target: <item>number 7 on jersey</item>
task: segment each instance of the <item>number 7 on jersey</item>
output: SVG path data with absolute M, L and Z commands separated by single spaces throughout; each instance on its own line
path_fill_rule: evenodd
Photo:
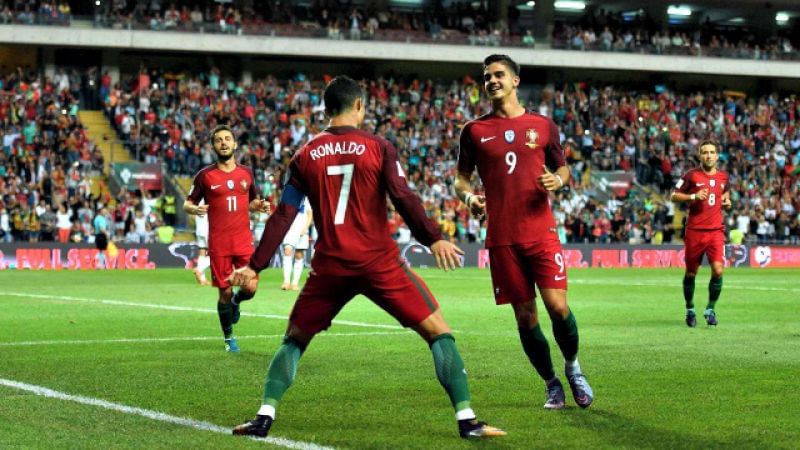
M 348 202 L 351 184 L 352 176 L 354 168 L 354 164 L 346 164 L 344 165 L 333 165 L 327 167 L 327 175 L 334 176 L 343 175 L 343 179 L 337 204 L 334 220 L 334 225 L 344 224 L 345 214 Z

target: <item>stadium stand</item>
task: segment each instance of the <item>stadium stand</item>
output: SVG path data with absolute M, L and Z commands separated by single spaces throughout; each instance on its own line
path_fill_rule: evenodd
M 735 204 L 742 204 L 734 219 L 745 235 L 760 239 L 790 239 L 797 234 L 797 221 L 789 220 L 782 233 L 772 231 L 778 220 L 784 222 L 798 211 L 797 167 L 800 162 L 800 135 L 797 128 L 798 100 L 768 95 L 750 99 L 737 92 L 698 92 L 680 95 L 658 85 L 650 92 L 584 85 L 544 89 L 538 102 L 529 101 L 529 109 L 553 117 L 561 129 L 565 150 L 575 173 L 572 193 L 561 196 L 555 204 L 566 240 L 577 242 L 669 242 L 682 225 L 674 206 L 665 199 L 678 176 L 694 164 L 694 148 L 701 138 L 713 136 L 723 144 L 722 156 L 733 176 Z M 142 128 L 136 146 L 143 161 L 163 161 L 173 174 L 190 175 L 214 158 L 207 139 L 209 129 L 219 122 L 231 123 L 242 141 L 243 162 L 257 168 L 258 179 L 280 178 L 282 169 L 295 150 L 325 126 L 320 97 L 325 80 L 311 80 L 301 74 L 292 80 L 260 79 L 248 87 L 224 77 L 214 67 L 208 73 L 196 74 L 149 73 L 146 78 L 159 89 L 139 89 L 140 76 L 129 78 L 108 111 L 117 123 L 134 116 Z M 367 82 L 370 109 L 369 128 L 393 142 L 398 148 L 409 173 L 409 183 L 417 190 L 430 213 L 455 240 L 468 239 L 470 226 L 468 217 L 451 195 L 449 183 L 453 176 L 459 124 L 484 114 L 489 108 L 474 80 L 466 77 L 446 83 L 428 81 L 381 79 Z M 630 174 L 638 186 L 625 203 L 617 194 L 600 200 L 590 181 L 592 171 L 619 171 Z M 764 190 L 749 188 L 757 178 L 766 181 Z M 757 233 L 762 214 L 769 225 L 766 232 Z
M 298 147 L 325 126 L 320 96 L 326 77 L 297 73 L 291 80 L 269 76 L 247 81 L 214 68 L 204 72 L 167 72 L 159 69 L 126 76 L 112 86 L 112 77 L 91 67 L 80 74 L 76 69 L 58 69 L 49 81 L 40 73 L 9 72 L 4 78 L 1 116 L 11 111 L 12 120 L 4 119 L 0 187 L 4 208 L 0 221 L 5 240 L 30 238 L 14 227 L 15 208 L 26 202 L 31 210 L 42 199 L 56 208 L 55 188 L 35 175 L 28 157 L 53 175 L 61 171 L 72 188 L 66 197 L 71 217 L 84 225 L 76 193 L 95 217 L 105 206 L 119 238 L 148 239 L 144 227 L 134 225 L 136 211 L 146 202 L 147 226 L 156 227 L 159 219 L 153 193 L 123 191 L 112 197 L 103 174 L 110 162 L 131 159 L 162 164 L 179 191 L 185 192 L 193 173 L 215 160 L 207 139 L 209 130 L 221 122 L 232 124 L 242 143 L 242 162 L 254 167 L 264 195 L 274 197 L 286 162 Z M 798 242 L 800 134 L 797 128 L 800 101 L 760 86 L 756 97 L 739 91 L 689 90 L 653 83 L 648 87 L 590 81 L 575 84 L 547 85 L 529 96 L 528 109 L 553 117 L 561 129 L 564 146 L 575 175 L 570 190 L 553 201 L 563 240 L 573 242 L 668 242 L 681 235 L 683 213 L 666 199 L 675 178 L 693 164 L 693 148 L 701 138 L 714 137 L 723 144 L 722 159 L 732 175 L 735 209 L 729 224 L 741 230 L 750 242 Z M 332 5 L 316 8 L 273 2 L 274 8 L 256 10 L 211 2 L 119 2 L 105 2 L 94 18 L 95 26 L 209 33 L 281 35 L 356 40 L 383 39 L 412 42 L 530 45 L 528 29 L 498 22 L 497 11 L 457 1 L 431 15 L 421 9 L 362 9 Z M 455 240 L 481 240 L 481 224 L 471 220 L 450 193 L 460 124 L 489 110 L 478 83 L 468 76 L 452 80 L 381 78 L 365 82 L 369 92 L 369 130 L 385 136 L 399 148 L 413 188 L 421 195 L 430 216 Z M 656 27 L 646 13 L 633 16 L 594 10 L 554 24 L 552 41 L 535 44 L 566 49 L 793 60 L 796 47 L 784 33 L 759 38 L 742 28 L 705 23 Z M 73 19 L 68 3 L 38 2 L 33 7 L 15 2 L 2 8 L 2 23 L 69 25 Z M 621 174 L 634 183 L 630 189 L 615 192 L 597 187 L 603 173 Z M 27 101 L 26 114 L 36 114 L 36 120 L 13 120 L 22 106 L 20 96 Z M 399 218 L 395 218 L 399 240 L 408 234 Z M 50 105 L 36 95 L 40 91 L 59 100 Z M 60 128 L 56 141 L 46 131 L 57 122 Z M 91 109 L 102 103 L 107 119 Z M 117 140 L 124 143 L 129 151 L 114 150 Z M 45 144 L 20 143 L 32 136 Z M 92 235 L 91 222 L 82 235 Z

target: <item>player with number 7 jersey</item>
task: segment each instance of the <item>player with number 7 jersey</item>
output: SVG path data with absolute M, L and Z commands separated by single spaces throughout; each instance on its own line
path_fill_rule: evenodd
M 429 246 L 440 267 L 449 270 L 461 265 L 458 258 L 464 252 L 443 238 L 435 223 L 427 218 L 418 197 L 408 186 L 394 147 L 384 139 L 359 130 L 366 113 L 363 88 L 353 79 L 338 75 L 327 85 L 323 94 L 326 112 L 330 119 L 329 127 L 305 145 L 293 158 L 276 213 L 268 219 L 262 238 L 248 266 L 234 273 L 232 280 L 235 284 L 246 283 L 259 271 L 265 268 L 291 224 L 306 195 L 310 203 L 319 236 L 311 263 L 312 271 L 294 305 L 282 346 L 274 355 L 268 370 L 262 405 L 254 419 L 234 428 L 233 434 L 266 437 L 275 417 L 276 407 L 287 389 L 293 382 L 299 359 L 315 335 L 328 328 L 341 309 L 356 295 L 363 295 L 422 337 L 431 349 L 437 376 L 454 409 L 460 436 L 466 438 L 502 436 L 505 432 L 477 420 L 472 408 L 465 370 L 454 339 L 435 299 L 425 284 L 401 259 L 397 245 L 391 238 L 387 214 L 387 195 L 421 244 Z

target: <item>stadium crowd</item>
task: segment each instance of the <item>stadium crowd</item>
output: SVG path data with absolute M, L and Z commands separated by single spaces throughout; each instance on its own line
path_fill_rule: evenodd
M 323 1 L 314 2 L 310 5 L 271 1 L 263 2 L 254 1 L 226 4 L 211 1 L 199 2 L 175 2 L 145 1 L 131 2 L 115 0 L 106 11 L 95 18 L 96 25 L 117 28 L 145 28 L 153 30 L 166 30 L 236 34 L 263 34 L 289 36 L 324 37 L 335 39 L 373 40 L 435 41 L 495 45 L 509 40 L 508 26 L 496 20 L 488 10 L 486 1 L 474 8 L 471 2 L 452 2 L 449 8 L 427 10 L 381 7 L 372 3 L 362 6 L 355 6 L 350 3 Z
M 103 155 L 89 142 L 77 116 L 80 99 L 96 94 L 133 154 L 148 162 L 163 162 L 170 174 L 190 175 L 216 159 L 208 139 L 210 130 L 220 122 L 232 125 L 240 141 L 240 162 L 254 167 L 262 196 L 275 199 L 286 163 L 298 148 L 326 125 L 320 93 L 328 77 L 318 80 L 299 74 L 289 81 L 267 76 L 246 86 L 213 69 L 201 74 L 162 73 L 156 70 L 125 78 L 113 87 L 105 74 L 58 70 L 53 81 L 20 69 L 2 77 L 0 119 L 3 150 L 0 154 L 0 232 L 5 240 L 65 239 L 89 242 L 100 227 L 117 240 L 153 242 L 162 223 L 159 193 L 122 191 L 117 198 L 92 183 L 102 183 Z M 771 95 L 749 98 L 738 92 L 675 93 L 660 85 L 649 92 L 627 91 L 619 88 L 580 84 L 548 87 L 530 96 L 528 109 L 550 116 L 560 127 L 564 149 L 574 175 L 569 189 L 555 196 L 553 205 L 564 242 L 611 242 L 656 243 L 673 241 L 682 226 L 680 212 L 667 196 L 677 178 L 695 164 L 694 148 L 701 138 L 713 136 L 720 141 L 723 167 L 730 172 L 734 209 L 728 220 L 734 242 L 798 242 L 800 202 L 800 99 Z M 366 128 L 389 139 L 398 149 L 412 188 L 420 195 L 431 218 L 437 220 L 445 234 L 458 241 L 482 241 L 486 224 L 471 218 L 452 194 L 460 125 L 490 110 L 479 83 L 467 76 L 447 82 L 379 78 L 365 82 L 369 95 Z M 638 181 L 628 192 L 601 192 L 592 176 L 615 170 Z M 411 238 L 399 216 L 393 215 L 398 240 Z M 100 78 L 98 90 L 91 90 L 85 80 L 92 76 Z
M 619 21 L 616 15 L 601 13 L 596 16 L 588 15 L 586 19 L 576 23 L 556 22 L 552 37 L 552 47 L 561 49 L 626 52 L 670 55 L 707 56 L 764 60 L 795 60 L 800 58 L 797 48 L 789 37 L 779 35 L 767 37 L 760 37 L 744 28 L 719 28 L 707 21 L 700 27 L 674 27 L 668 30 L 660 30 L 645 17 L 636 15 L 631 22 Z
M 0 24 L 48 25 L 59 25 L 66 26 L 70 25 L 72 17 L 72 8 L 67 0 L 54 1 L 16 1 L 0 2 Z
M 247 2 L 223 5 L 219 2 L 175 2 L 145 1 L 131 2 L 116 0 L 105 14 L 97 18 L 98 25 L 119 28 L 147 28 L 153 30 L 174 30 L 239 34 L 260 34 L 358 40 L 395 40 L 411 42 L 432 42 L 496 46 L 503 45 L 518 45 L 532 47 L 536 44 L 532 31 L 519 23 L 520 11 L 512 6 L 505 21 L 485 2 L 450 2 L 447 7 L 432 6 L 425 10 L 393 8 L 387 5 L 381 8 L 373 4 L 358 7 L 348 3 L 325 1 L 313 2 L 309 5 L 294 5 L 289 2 Z M 797 46 L 786 36 L 758 37 L 746 27 L 718 26 L 707 20 L 699 26 L 677 24 L 662 32 L 645 13 L 628 16 L 600 9 L 590 11 L 579 20 L 557 21 L 551 40 L 551 47 L 565 49 L 712 56 L 766 60 L 798 58 Z
M 694 165 L 694 146 L 703 138 L 714 135 L 721 143 L 721 158 L 732 176 L 735 210 L 730 220 L 745 235 L 756 240 L 797 240 L 797 214 L 800 210 L 797 169 L 800 164 L 800 132 L 797 128 L 800 100 L 772 95 L 749 99 L 739 92 L 700 92 L 677 94 L 660 85 L 650 92 L 631 92 L 611 87 L 565 85 L 558 89 L 546 88 L 527 107 L 553 118 L 561 129 L 565 151 L 575 174 L 570 192 L 559 195 L 554 204 L 566 242 L 669 242 L 681 224 L 674 223 L 675 207 L 666 199 L 676 179 Z M 129 135 L 145 161 L 163 160 L 173 173 L 190 175 L 215 159 L 207 135 L 217 123 L 231 123 L 240 138 L 244 163 L 254 166 L 266 197 L 274 194 L 284 166 L 295 150 L 326 125 L 320 94 L 327 79 L 313 80 L 301 74 L 291 80 L 259 79 L 249 86 L 221 76 L 217 68 L 202 74 L 162 74 L 156 71 L 128 79 L 108 97 L 109 112 L 124 135 Z M 479 85 L 469 77 L 445 83 L 422 80 L 379 79 L 365 82 L 369 93 L 367 127 L 391 141 L 398 149 L 408 169 L 409 183 L 420 194 L 431 216 L 456 240 L 480 240 L 482 224 L 470 219 L 451 194 L 460 124 L 490 110 Z M 625 199 L 604 196 L 591 184 L 591 172 L 622 171 L 634 177 L 649 194 L 633 188 Z M 396 218 L 401 236 L 408 235 Z
M 155 242 L 164 223 L 159 210 L 159 198 L 152 198 L 150 191 L 120 192 L 117 198 L 112 197 L 102 175 L 105 162 L 101 151 L 90 141 L 78 115 L 82 99 L 100 93 L 88 81 L 96 75 L 96 69 L 91 68 L 83 72 L 59 69 L 51 80 L 36 71 L 19 68 L 14 71 L 0 75 L 0 139 L 2 146 L 0 153 L 0 242 L 29 241 L 93 242 L 100 231 L 114 239 L 132 242 Z
M 357 40 L 391 40 L 411 42 L 431 42 L 496 46 L 505 45 L 534 47 L 536 43 L 532 31 L 519 22 L 520 12 L 515 6 L 510 7 L 505 20 L 484 1 L 475 4 L 467 1 L 451 2 L 445 7 L 437 3 L 425 9 L 395 7 L 370 3 L 363 6 L 353 6 L 350 2 L 316 1 L 309 4 L 251 0 L 242 2 L 134 0 L 113 0 L 96 6 L 94 24 L 100 27 L 149 29 L 159 31 L 178 31 L 316 37 Z M 708 19 L 700 25 L 673 24 L 666 30 L 661 30 L 643 10 L 637 14 L 607 11 L 602 9 L 590 9 L 581 19 L 557 20 L 551 38 L 550 46 L 561 49 L 629 52 L 674 55 L 711 56 L 765 60 L 795 60 L 800 58 L 796 45 L 785 30 L 773 36 L 759 36 L 745 26 L 712 24 Z M 69 1 L 0 2 L 0 23 L 69 25 L 73 16 Z

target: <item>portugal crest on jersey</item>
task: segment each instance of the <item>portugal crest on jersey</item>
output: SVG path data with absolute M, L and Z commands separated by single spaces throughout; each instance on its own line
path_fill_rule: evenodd
M 243 179 L 241 180 L 240 181 L 240 185 L 242 186 L 243 190 L 247 190 L 248 186 L 248 182 L 244 179 Z
M 504 137 L 508 144 L 513 143 L 513 142 L 515 138 L 515 132 L 512 130 L 506 130 L 504 133 Z
M 537 139 L 538 141 L 538 132 L 534 129 L 528 129 L 526 132 L 526 141 L 528 141 L 524 144 L 533 150 L 538 146 Z

